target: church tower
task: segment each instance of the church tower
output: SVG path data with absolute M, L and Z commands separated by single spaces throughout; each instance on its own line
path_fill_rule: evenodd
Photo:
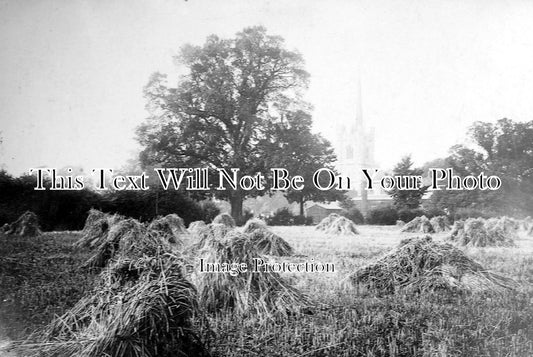
M 360 79 L 358 80 L 355 99 L 355 117 L 339 120 L 336 124 L 336 138 L 337 166 L 340 173 L 343 177 L 349 177 L 351 181 L 351 197 L 355 192 L 355 197 L 359 197 L 361 204 L 359 208 L 365 215 L 368 207 L 367 200 L 367 191 L 363 189 L 364 183 L 362 169 L 375 167 L 374 154 L 374 133 L 373 129 L 369 130 L 364 126 L 363 115 L 361 85 Z

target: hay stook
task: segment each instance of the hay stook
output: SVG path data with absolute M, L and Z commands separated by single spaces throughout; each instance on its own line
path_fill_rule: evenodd
M 100 274 L 98 284 L 94 291 L 83 298 L 71 309 L 62 316 L 57 318 L 41 331 L 32 335 L 29 339 L 18 346 L 17 350 L 24 356 L 53 356 L 57 357 L 80 356 L 92 357 L 109 356 L 137 356 L 141 357 L 158 356 L 165 357 L 178 356 L 209 356 L 192 322 L 193 317 L 199 313 L 195 288 L 183 275 L 181 262 L 174 256 L 166 254 L 141 258 L 136 260 L 126 259 L 116 261 Z
M 328 216 L 321 221 L 315 228 L 315 229 L 324 231 L 325 233 L 333 235 L 358 235 L 359 233 L 354 222 L 345 217 L 341 216 L 337 214 L 333 213 Z
M 246 233 L 250 233 L 256 230 L 261 229 L 267 229 L 267 225 L 265 221 L 256 218 L 252 218 L 247 221 L 243 228 L 243 232 Z
M 226 227 L 234 228 L 237 226 L 236 225 L 235 221 L 232 216 L 226 213 L 223 213 L 218 215 L 213 219 L 212 223 L 217 224 L 222 224 L 228 226 Z
M 249 236 L 255 248 L 261 254 L 279 256 L 290 256 L 294 254 L 294 250 L 288 242 L 278 235 L 269 230 L 267 224 L 262 220 L 253 217 L 252 219 L 248 220 L 241 231 Z
M 99 246 L 106 241 L 108 232 L 113 225 L 124 219 L 124 217 L 116 214 L 112 215 L 95 209 L 90 210 L 83 229 L 81 238 L 74 244 L 78 247 L 85 247 L 94 248 Z
M 401 230 L 401 232 L 425 233 L 433 233 L 435 232 L 433 227 L 429 219 L 424 215 L 422 216 L 416 217 L 412 220 L 404 225 Z
M 434 232 L 436 233 L 449 231 L 451 229 L 450 224 L 447 217 L 445 216 L 435 216 L 430 219 L 430 223 L 432 227 Z
M 482 266 L 465 255 L 462 251 L 450 244 L 434 242 L 430 236 L 404 239 L 398 247 L 374 262 L 357 270 L 347 278 L 355 287 L 363 287 L 382 295 L 394 293 L 401 290 L 408 292 L 422 292 L 437 291 L 467 293 L 478 292 L 502 292 L 518 288 L 518 284 L 514 280 L 486 270 Z
M 188 229 L 187 229 L 189 233 L 193 234 L 197 234 L 199 231 L 207 226 L 205 222 L 203 221 L 195 221 L 190 223 Z
M 335 213 L 332 213 L 330 214 L 319 222 L 315 227 L 316 230 L 324 230 L 328 229 L 333 222 L 337 219 L 341 217 L 340 215 Z
M 309 305 L 307 297 L 294 287 L 289 281 L 272 271 L 254 272 L 252 268 L 254 260 L 262 257 L 254 243 L 247 234 L 232 230 L 223 240 L 212 240 L 199 252 L 198 257 L 206 262 L 217 263 L 226 262 L 230 264 L 238 264 L 245 263 L 249 269 L 245 272 L 241 272 L 233 276 L 226 272 L 222 273 L 196 272 L 193 277 L 196 286 L 198 290 L 201 307 L 212 313 L 228 310 L 240 315 L 254 314 L 260 318 L 270 318 L 278 314 L 283 315 L 300 311 L 301 307 Z
M 124 219 L 113 225 L 110 229 L 106 237 L 95 250 L 94 254 L 85 262 L 84 266 L 89 267 L 104 267 L 110 260 L 118 257 L 132 259 L 137 259 L 146 256 L 155 256 L 161 253 L 169 253 L 173 251 L 172 247 L 164 237 L 158 233 L 147 229 L 144 225 L 134 219 Z
M 170 243 L 181 247 L 189 237 L 189 233 L 185 227 L 184 222 L 182 218 L 175 214 L 170 214 L 164 217 L 159 217 L 155 219 L 149 224 L 148 229 L 151 232 L 159 234 Z
M 4 225 L 3 230 L 4 233 L 10 235 L 14 235 L 26 237 L 33 237 L 40 236 L 42 233 L 39 223 L 38 218 L 36 214 L 30 211 L 26 211 L 15 221 L 8 225 L 9 226 Z
M 202 228 L 197 229 L 192 235 L 192 239 L 194 242 L 191 247 L 194 252 L 203 248 L 211 242 L 222 241 L 228 234 L 235 229 L 227 226 L 228 225 L 221 224 L 211 223 Z
M 500 246 L 505 247 L 514 246 L 514 241 L 516 234 L 515 229 L 508 225 L 504 219 L 492 218 L 488 220 L 481 218 L 470 218 L 465 221 L 456 221 L 448 238 L 449 240 L 462 246 L 483 247 Z
M 290 256 L 294 254 L 294 250 L 290 244 L 286 240 L 265 228 L 259 228 L 247 234 L 250 238 L 255 248 L 259 254 L 279 256 Z

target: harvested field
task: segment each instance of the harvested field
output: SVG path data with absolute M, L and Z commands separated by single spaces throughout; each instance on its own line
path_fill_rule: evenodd
M 199 315 L 181 322 L 191 336 L 199 336 L 199 345 L 213 356 L 280 356 L 299 357 L 303 356 L 407 356 L 422 357 L 443 355 L 442 351 L 455 356 L 505 356 L 528 357 L 533 355 L 533 240 L 521 233 L 512 247 L 454 247 L 463 253 L 464 263 L 474 262 L 489 274 L 488 282 L 473 284 L 469 274 L 479 274 L 477 269 L 466 269 L 434 268 L 433 273 L 441 272 L 433 281 L 457 281 L 456 294 L 446 285 L 440 287 L 421 278 L 398 289 L 395 294 L 381 293 L 362 284 L 359 290 L 344 282 L 351 274 L 398 250 L 401 241 L 420 233 L 399 233 L 396 226 L 360 226 L 358 239 L 340 234 L 336 239 L 311 227 L 267 227 L 271 232 L 285 239 L 294 250 L 294 255 L 286 257 L 269 257 L 272 262 L 304 264 L 311 261 L 334 264 L 336 270 L 326 273 L 282 272 L 277 275 L 286 285 L 268 281 L 266 277 L 241 274 L 234 281 L 225 273 L 204 273 L 203 298 L 198 299 Z M 0 323 L 4 323 L 8 337 L 19 343 L 37 326 L 44 333 L 54 320 L 54 315 L 62 316 L 87 297 L 103 283 L 101 277 L 106 276 L 123 298 L 141 280 L 136 277 L 147 273 L 142 266 L 132 265 L 121 266 L 112 259 L 100 276 L 92 270 L 74 269 L 86 261 L 91 251 L 71 247 L 81 233 L 47 234 L 36 240 L 0 235 Z M 206 239 L 205 244 L 223 244 L 213 259 L 229 259 L 253 243 L 236 230 L 225 227 L 217 239 Z M 282 292 L 285 286 L 295 289 L 297 299 L 282 299 L 280 293 L 268 294 L 272 301 L 261 300 L 259 292 L 277 288 Z M 83 329 L 89 336 L 102 336 L 99 329 L 90 330 L 84 322 L 80 324 L 79 345 L 86 344 L 80 333 Z M 495 275 L 510 278 L 518 283 L 518 287 L 507 289 L 508 279 L 494 286 L 491 280 Z M 146 279 L 162 282 L 159 272 L 171 273 L 149 263 L 152 277 Z M 432 244 L 444 245 L 447 232 L 432 234 Z M 416 261 L 423 267 L 431 267 L 438 258 Z M 195 282 L 199 274 L 199 260 L 191 266 Z M 223 243 L 234 235 L 242 238 L 232 245 Z M 168 262 L 183 268 L 182 258 L 177 257 Z M 446 258 L 449 266 L 463 260 Z M 90 319 L 109 327 L 106 319 Z M 420 256 L 437 256 L 442 250 L 436 248 L 434 253 Z M 150 257 L 141 257 L 141 261 L 154 262 Z M 209 284 L 218 285 L 215 295 Z M 100 288 L 102 300 L 108 290 Z M 128 336 L 123 343 L 133 346 Z M 114 337 L 111 332 L 105 339 L 112 341 Z M 249 305 L 245 304 L 259 299 L 260 303 Z M 305 309 L 297 309 L 305 299 Z M 119 330 L 107 328 L 110 332 Z

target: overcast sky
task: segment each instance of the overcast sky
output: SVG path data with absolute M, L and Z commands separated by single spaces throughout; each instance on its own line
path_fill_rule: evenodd
M 119 167 L 138 152 L 133 130 L 145 117 L 142 89 L 153 71 L 173 73 L 172 57 L 184 43 L 201 44 L 210 33 L 229 38 L 246 26 L 264 25 L 270 33 L 285 37 L 287 47 L 302 52 L 312 81 L 306 98 L 314 107 L 315 129 L 332 139 L 334 121 L 352 119 L 355 114 L 356 83 L 359 72 L 362 85 L 363 116 L 366 124 L 376 129 L 376 160 L 383 169 L 392 166 L 403 154 L 411 153 L 417 164 L 446 155 L 449 146 L 464 140 L 465 129 L 475 120 L 492 121 L 505 117 L 520 121 L 533 120 L 533 2 L 516 0 L 408 1 L 220 1 L 195 0 L 183 1 L 0 1 L 0 138 L 0 165 L 17 175 L 37 166 Z

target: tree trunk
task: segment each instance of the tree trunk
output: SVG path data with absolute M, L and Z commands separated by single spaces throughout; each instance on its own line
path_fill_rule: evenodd
M 230 198 L 231 210 L 231 215 L 234 219 L 237 224 L 242 223 L 243 199 L 243 195 L 241 191 L 239 190 L 235 190 L 237 191 L 234 191 Z
M 304 198 L 301 198 L 299 204 L 300 202 L 300 216 L 304 216 L 304 203 L 305 203 L 303 199 Z

